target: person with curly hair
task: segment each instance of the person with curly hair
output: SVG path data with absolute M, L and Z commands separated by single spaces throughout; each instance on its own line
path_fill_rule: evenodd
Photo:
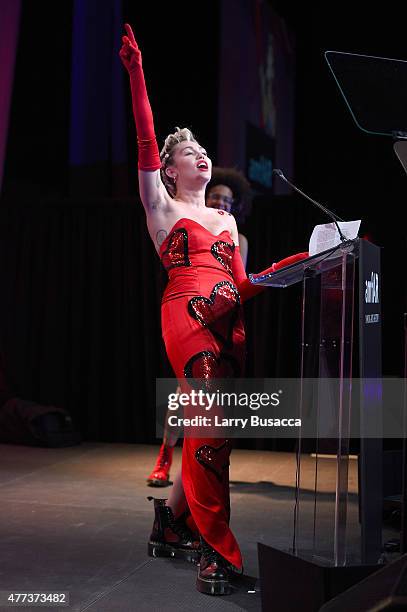
M 212 207 L 233 214 L 238 225 L 243 224 L 250 213 L 253 194 L 249 183 L 243 173 L 234 168 L 222 167 L 214 167 L 212 171 L 212 177 L 206 188 L 206 206 Z M 245 269 L 247 264 L 248 250 L 248 242 L 246 236 L 239 231 L 239 241 L 240 253 Z
M 168 136 L 160 154 L 156 141 L 152 111 L 147 94 L 140 51 L 130 26 L 126 24 L 120 56 L 129 74 L 138 145 L 139 193 L 145 210 L 148 231 L 169 278 L 162 300 L 162 333 L 168 357 L 182 390 L 188 391 L 191 380 L 203 380 L 210 390 L 213 379 L 242 376 L 244 366 L 245 340 L 241 305 L 245 300 L 262 290 L 250 282 L 246 275 L 240 254 L 237 224 L 232 214 L 205 206 L 205 189 L 211 177 L 212 163 L 205 150 L 188 129 L 178 129 Z M 154 556 L 181 557 L 199 563 L 196 585 L 200 592 L 213 595 L 223 595 L 231 592 L 230 580 L 231 572 L 242 569 L 242 557 L 238 543 L 230 528 L 229 471 L 230 439 L 185 437 L 183 446 L 182 459 L 182 474 L 176 477 L 169 500 L 154 500 L 154 522 L 148 546 L 149 553 Z M 272 266 L 263 273 L 274 271 L 307 255 L 299 254 Z M 187 513 L 191 514 L 199 535 L 199 540 L 186 524 Z M 183 409 L 188 417 L 189 407 Z

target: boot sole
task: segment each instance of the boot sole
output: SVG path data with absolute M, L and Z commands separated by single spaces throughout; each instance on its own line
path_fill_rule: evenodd
M 177 558 L 194 564 L 198 564 L 200 559 L 201 553 L 200 551 L 193 551 L 177 548 L 159 543 L 148 542 L 148 556 L 158 558 L 158 557 L 173 558 Z
M 164 480 L 166 481 L 154 479 L 147 479 L 147 482 L 148 486 L 155 487 L 165 487 L 173 485 L 173 482 L 169 480 Z
M 232 591 L 231 586 L 228 581 L 212 580 L 204 580 L 198 576 L 196 582 L 196 587 L 198 591 L 204 594 L 213 595 L 229 595 Z

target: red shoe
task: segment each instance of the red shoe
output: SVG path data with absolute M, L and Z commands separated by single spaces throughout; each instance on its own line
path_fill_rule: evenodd
M 172 463 L 172 459 L 174 448 L 166 445 L 162 444 L 160 448 L 159 454 L 157 459 L 156 464 L 152 472 L 147 479 L 148 486 L 158 487 L 162 487 L 169 486 L 173 484 L 169 479 L 169 471 Z

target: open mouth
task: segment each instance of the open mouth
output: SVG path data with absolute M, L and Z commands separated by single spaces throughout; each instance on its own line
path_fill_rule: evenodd
M 197 169 L 201 171 L 205 171 L 208 170 L 208 163 L 203 160 L 202 160 L 196 164 Z

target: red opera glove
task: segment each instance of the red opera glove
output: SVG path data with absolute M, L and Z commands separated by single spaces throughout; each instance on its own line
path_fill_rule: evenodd
M 138 148 L 138 166 L 140 170 L 149 171 L 154 171 L 161 168 L 161 163 L 154 128 L 153 116 L 147 93 L 142 65 L 141 53 L 136 42 L 131 26 L 129 24 L 125 24 L 127 35 L 122 37 L 123 44 L 119 54 L 121 59 L 129 74 L 132 98 L 133 113 L 136 125 Z
M 263 285 L 255 285 L 251 283 L 246 274 L 241 257 L 239 246 L 236 246 L 232 263 L 232 273 L 242 301 L 243 302 L 252 297 L 262 292 L 267 287 Z M 272 264 L 272 266 L 265 270 L 252 276 L 259 277 L 279 270 L 303 259 L 308 258 L 309 254 L 308 252 L 302 252 L 290 256 Z

